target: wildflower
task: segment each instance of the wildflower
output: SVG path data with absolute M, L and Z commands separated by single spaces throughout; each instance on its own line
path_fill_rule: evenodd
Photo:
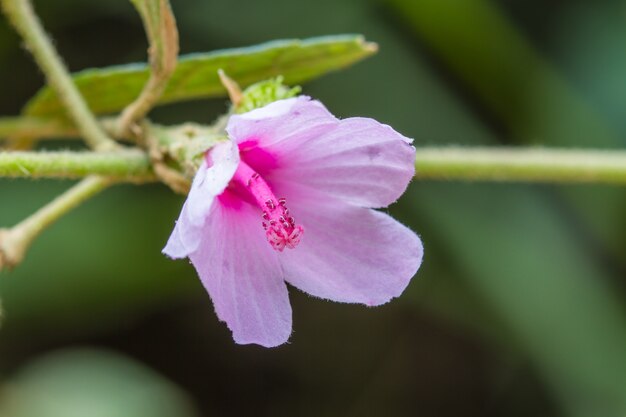
M 236 342 L 241 344 L 254 343 L 269 347 L 285 343 L 291 334 L 292 318 L 286 282 L 313 296 L 340 302 L 361 303 L 370 306 L 380 305 L 401 294 L 421 264 L 423 250 L 421 242 L 416 234 L 387 215 L 372 209 L 389 206 L 404 192 L 414 173 L 415 149 L 410 145 L 411 141 L 387 126 L 366 118 L 336 119 L 320 102 L 301 96 L 272 103 L 264 107 L 231 117 L 226 130 L 230 139 L 209 150 L 194 179 L 189 195 L 170 238 L 163 252 L 173 258 L 189 257 L 212 299 L 218 317 L 228 325 Z

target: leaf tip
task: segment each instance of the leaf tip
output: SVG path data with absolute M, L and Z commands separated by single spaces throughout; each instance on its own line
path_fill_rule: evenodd
M 379 45 L 378 44 L 374 42 L 370 42 L 364 41 L 363 43 L 363 47 L 366 52 L 373 54 L 377 53 L 379 49 Z
M 379 45 L 375 42 L 367 41 L 363 35 L 357 35 L 356 38 L 356 42 L 362 50 L 369 54 L 373 54 L 377 53 L 379 49 Z

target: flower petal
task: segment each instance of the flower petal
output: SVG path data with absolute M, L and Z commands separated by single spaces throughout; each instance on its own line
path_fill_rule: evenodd
M 198 247 L 202 238 L 202 229 L 207 215 L 213 203 L 215 197 L 222 193 L 232 178 L 239 163 L 239 155 L 238 148 L 231 140 L 218 144 L 210 150 L 209 155 L 212 162 L 211 167 L 204 159 L 196 174 L 189 193 L 173 231 L 162 253 L 176 259 L 186 257 Z
M 423 255 L 422 243 L 416 234 L 386 214 L 374 210 L 347 205 L 337 201 L 315 200 L 303 204 L 301 198 L 292 210 L 306 230 L 299 246 L 295 249 L 283 252 L 280 259 L 284 269 L 286 281 L 309 294 L 334 301 L 366 304 L 371 306 L 383 304 L 402 293 L 420 266 Z
M 258 212 L 246 203 L 236 200 L 223 201 L 223 195 L 213 206 L 202 231 L 203 239 L 198 249 L 189 256 L 212 300 L 218 317 L 228 325 L 236 343 L 243 344 L 255 343 L 267 347 L 277 346 L 286 342 L 291 334 L 291 310 L 286 285 L 283 280 L 283 275 L 276 253 L 266 241 Z
M 327 193 L 353 205 L 376 208 L 385 207 L 394 202 L 404 193 L 415 172 L 415 150 L 408 140 L 388 126 L 366 118 L 351 118 L 343 120 L 333 129 L 308 142 L 300 144 L 299 149 L 291 151 L 288 147 L 279 151 L 287 163 L 279 164 L 268 178 L 270 182 L 275 178 Z
M 239 143 L 242 158 L 269 181 L 290 182 L 324 192 L 355 205 L 365 207 L 384 207 L 397 200 L 404 191 L 414 174 L 415 149 L 410 145 L 411 141 L 388 126 L 367 118 L 350 118 L 338 121 L 323 105 L 306 97 L 294 99 L 279 101 L 246 114 L 232 117 L 227 129 L 232 139 Z M 261 112 L 262 118 L 254 112 Z
M 320 102 L 311 100 L 305 96 L 276 101 L 264 107 L 239 115 L 233 115 L 229 120 L 226 130 L 230 138 L 240 144 L 248 142 L 252 147 L 257 146 L 264 148 L 274 145 L 282 146 L 287 142 L 300 142 L 313 139 L 322 133 L 333 128 L 338 121 Z

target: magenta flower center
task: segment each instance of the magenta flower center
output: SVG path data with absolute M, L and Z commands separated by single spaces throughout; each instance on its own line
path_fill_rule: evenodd
M 247 190 L 262 212 L 262 226 L 266 233 L 266 237 L 271 246 L 276 250 L 282 252 L 285 247 L 292 249 L 296 247 L 300 241 L 304 231 L 302 225 L 297 225 L 293 216 L 291 216 L 289 210 L 286 205 L 286 199 L 276 197 L 267 183 L 259 173 L 255 171 L 241 159 L 232 181 L 233 181 Z

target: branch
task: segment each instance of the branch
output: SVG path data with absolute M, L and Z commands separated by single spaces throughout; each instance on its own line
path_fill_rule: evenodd
M 24 220 L 10 229 L 0 229 L 0 270 L 14 267 L 22 261 L 26 252 L 34 240 L 43 230 L 72 209 L 108 186 L 113 181 L 100 177 L 92 176 L 84 179 Z
M 149 156 L 142 152 L 131 150 L 119 152 L 0 152 L 0 177 L 55 178 L 80 178 L 94 174 L 106 176 L 118 181 L 135 182 L 149 182 L 157 180 L 152 172 Z
M 74 127 L 57 120 L 23 116 L 16 117 L 0 117 L 0 138 L 23 137 L 30 137 L 40 139 L 49 139 L 69 137 L 78 137 L 78 131 Z
M 81 139 L 81 134 L 76 127 L 62 120 L 29 116 L 4 116 L 0 118 L 0 139 L 21 136 L 31 137 L 38 140 L 43 139 Z M 106 132 L 113 135 L 118 122 L 118 117 L 104 117 L 97 119 L 99 123 Z M 137 138 L 130 135 L 116 138 L 131 141 Z
M 416 151 L 416 179 L 513 182 L 571 183 L 602 183 L 626 185 L 626 150 L 576 150 L 535 148 L 531 149 L 513 148 L 425 147 Z M 157 181 L 152 170 L 150 157 L 141 151 L 130 151 L 97 153 L 86 152 L 0 152 L 0 177 L 59 178 L 76 178 L 94 174 L 113 177 L 116 181 L 135 182 L 146 182 Z M 166 128 L 152 126 L 149 130 L 162 145 L 161 151 L 188 168 L 186 164 L 223 137 L 212 135 L 196 125 L 187 124 L 179 127 Z M 184 174 L 191 177 L 194 173 L 184 169 Z
M 122 136 L 127 134 L 133 123 L 143 118 L 158 101 L 175 69 L 179 50 L 178 35 L 175 19 L 170 6 L 168 0 L 131 0 L 141 15 L 150 45 L 149 50 L 149 59 L 151 70 L 150 77 L 138 98 L 124 109 L 120 117 L 118 128 L 118 135 Z
M 527 149 L 505 148 L 468 148 L 460 147 L 438 148 L 418 148 L 416 158 L 416 177 L 420 179 L 451 180 L 471 180 L 513 182 L 574 183 L 600 183 L 626 185 L 626 150 L 609 150 L 555 149 L 535 148 Z
M 90 111 L 73 82 L 65 66 L 45 32 L 39 20 L 33 10 L 29 0 L 1 0 L 4 11 L 16 30 L 23 38 L 27 47 L 32 54 L 35 60 L 44 73 L 48 82 L 58 95 L 65 106 L 69 115 L 82 134 L 86 142 L 93 148 L 97 150 L 112 150 L 119 147 L 99 126 L 95 117 Z

